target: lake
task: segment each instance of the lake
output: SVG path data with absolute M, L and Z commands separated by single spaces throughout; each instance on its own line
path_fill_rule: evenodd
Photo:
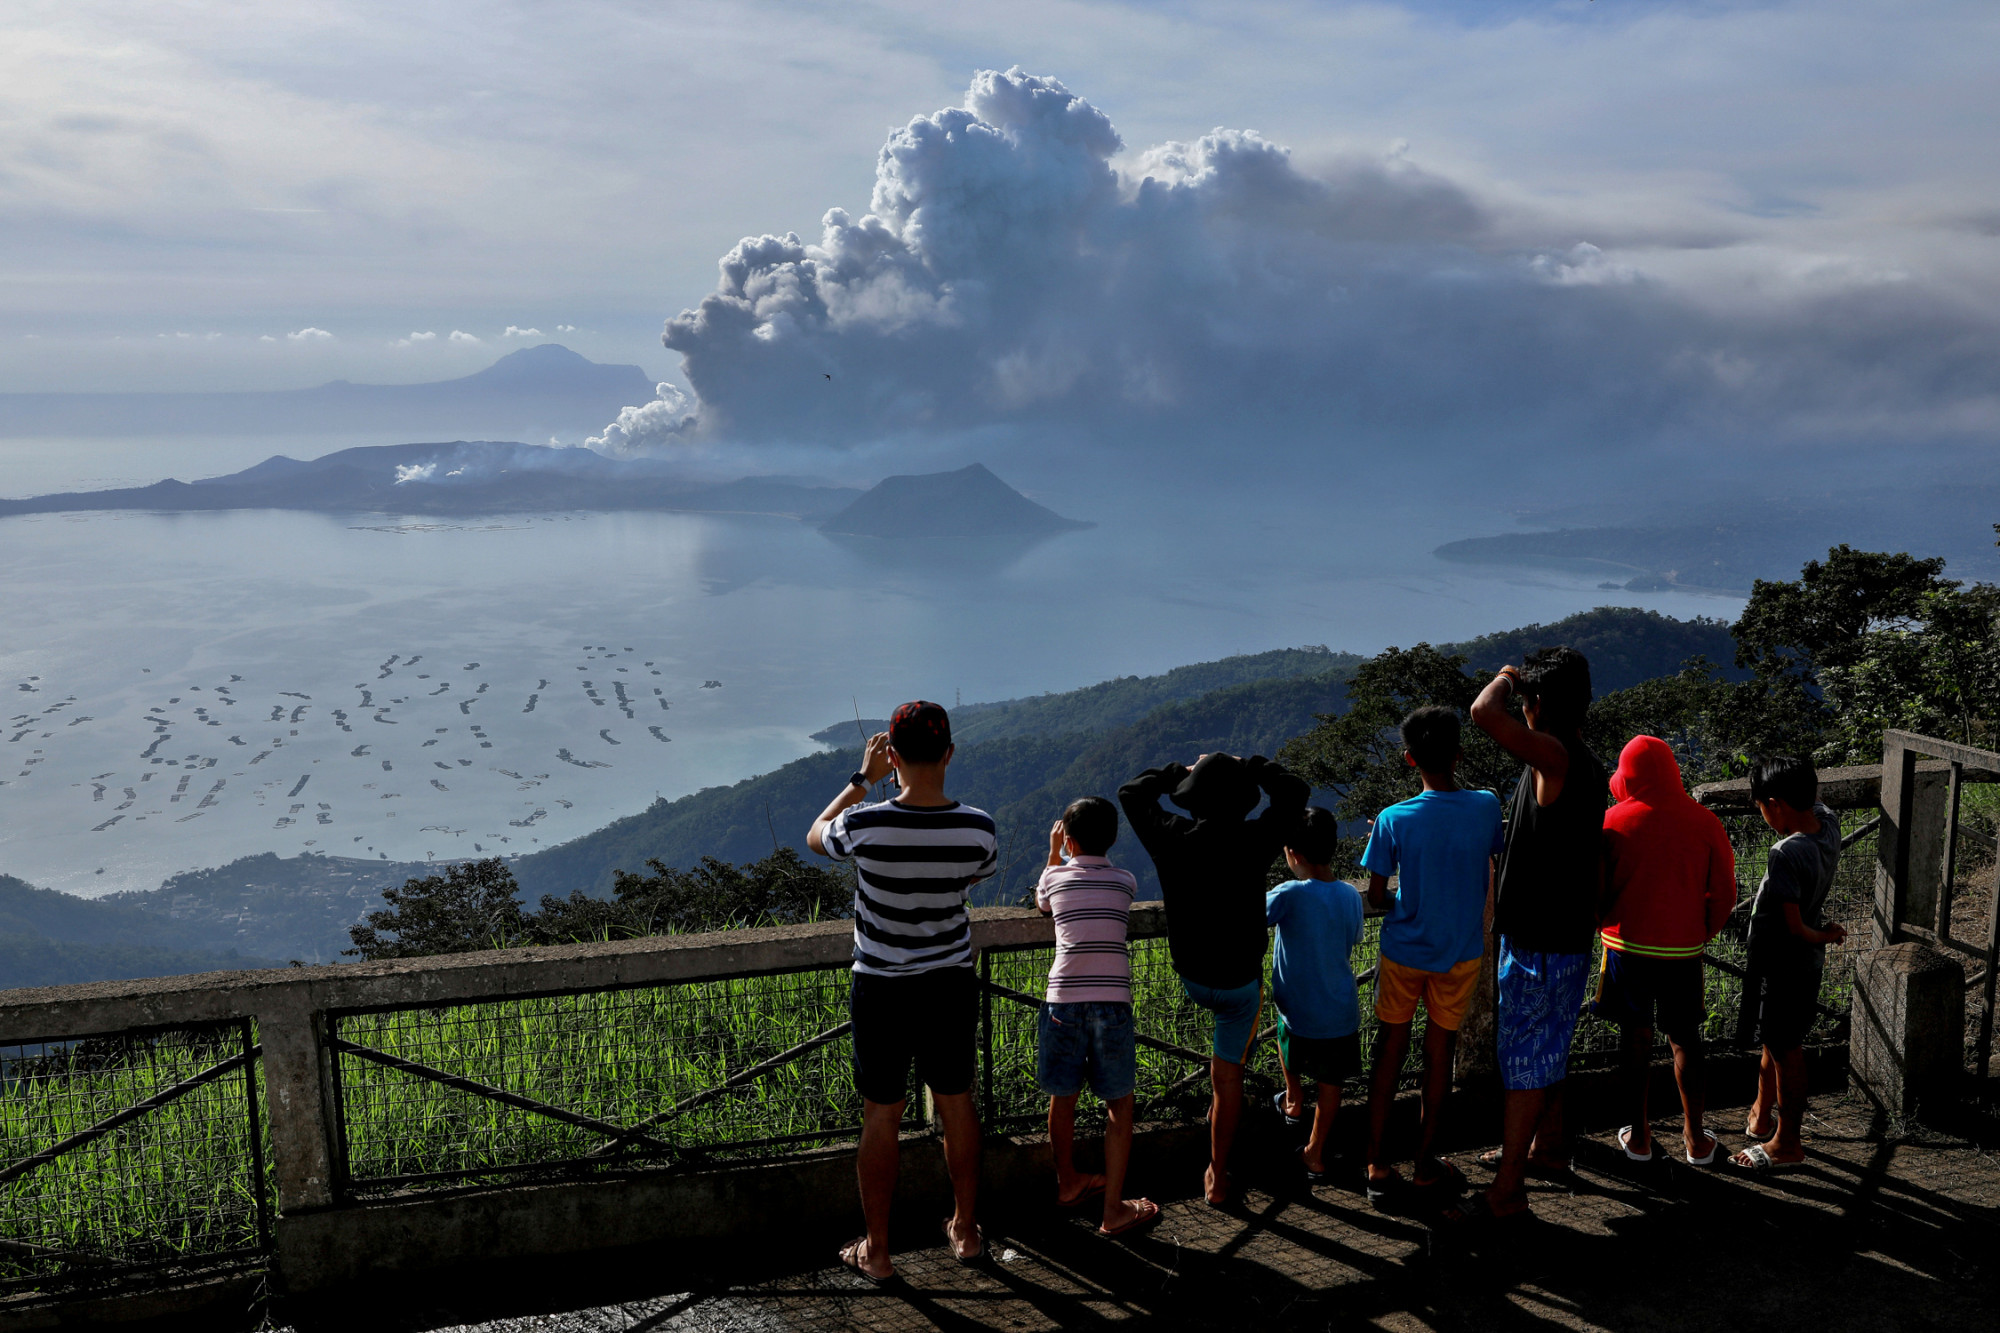
M 1607 604 L 1640 605 L 1678 616 L 1736 614 L 1740 601 L 1678 592 L 1605 593 L 1594 574 L 1449 565 L 1428 554 L 1438 543 L 1506 521 L 1470 502 L 1339 515 L 1320 496 L 1259 490 L 1067 495 L 1008 472 L 994 469 L 1045 505 L 1100 526 L 1026 546 L 836 540 L 789 519 L 752 516 L 578 513 L 449 520 L 264 511 L 182 514 L 99 512 L 0 519 L 0 574 L 8 591 L 0 664 L 0 872 L 81 894 L 156 886 L 165 875 L 267 850 L 414 859 L 528 851 L 584 833 L 650 802 L 765 771 L 814 748 L 808 733 L 853 714 L 880 716 L 910 696 L 971 702 L 1058 690 L 1242 652 L 1317 642 L 1352 651 L 1467 637 Z M 0 440 L 0 495 L 125 485 L 235 471 L 275 452 L 310 458 L 363 439 L 197 440 Z

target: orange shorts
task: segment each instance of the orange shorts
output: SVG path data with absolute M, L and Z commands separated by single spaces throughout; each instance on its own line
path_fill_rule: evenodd
M 1386 958 L 1380 958 L 1376 982 L 1376 1015 L 1382 1023 L 1401 1024 L 1412 1022 L 1419 999 L 1423 1002 L 1429 1023 L 1448 1031 L 1458 1030 L 1478 983 L 1481 959 L 1468 959 L 1441 973 L 1402 966 Z

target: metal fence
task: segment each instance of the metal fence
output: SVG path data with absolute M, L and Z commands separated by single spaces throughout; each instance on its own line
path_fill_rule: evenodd
M 170 1271 L 209 1270 L 262 1259 L 270 1244 L 270 1198 L 257 1045 L 250 1021 L 238 1021 L 0 1046 L 0 1294 L 99 1288 Z

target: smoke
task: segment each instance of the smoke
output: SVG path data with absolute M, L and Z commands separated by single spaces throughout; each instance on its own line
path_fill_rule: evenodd
M 437 464 L 433 462 L 419 465 L 396 465 L 395 470 L 395 484 L 400 485 L 411 482 L 430 482 L 436 472 Z
M 754 443 L 851 444 L 905 433 L 1041 423 L 1083 428 L 1102 440 L 1218 446 L 1251 429 L 1326 451 L 1363 438 L 1531 438 L 1593 444 L 1689 432 L 1985 429 L 2000 419 L 2000 344 L 1991 315 L 1893 274 L 1789 285 L 1771 273 L 1755 301 L 1708 292 L 1546 223 L 1547 242 L 1524 237 L 1475 191 L 1412 164 L 1402 149 L 1304 171 L 1286 148 L 1254 132 L 1227 129 L 1129 154 L 1110 118 L 1057 81 L 1015 70 L 977 74 L 962 106 L 915 118 L 882 147 L 868 214 L 828 210 L 815 242 L 790 233 L 745 238 L 722 258 L 717 289 L 664 328 L 696 399 L 664 384 L 656 402 L 626 409 L 592 446 L 623 455 L 705 439 Z

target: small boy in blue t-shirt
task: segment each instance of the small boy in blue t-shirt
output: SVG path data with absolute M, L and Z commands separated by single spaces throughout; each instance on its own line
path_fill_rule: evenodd
M 1316 806 L 1307 810 L 1283 854 L 1295 878 L 1266 892 L 1266 922 L 1277 929 L 1272 988 L 1279 1013 L 1277 1036 L 1286 1087 L 1275 1098 L 1278 1111 L 1292 1124 L 1303 1118 L 1304 1080 L 1317 1084 L 1317 1107 L 1302 1158 L 1309 1180 L 1316 1182 L 1325 1176 L 1325 1148 L 1340 1100 L 1342 1082 L 1360 1071 L 1359 1006 L 1349 957 L 1361 934 L 1364 914 L 1361 895 L 1354 886 L 1336 878 L 1330 866 L 1338 843 L 1338 822 L 1332 813 Z
M 1424 788 L 1417 796 L 1387 808 L 1377 817 L 1361 861 L 1369 874 L 1369 902 L 1389 913 L 1381 929 L 1375 1008 L 1381 1028 L 1370 1096 L 1369 1198 L 1377 1202 L 1402 1182 L 1385 1155 L 1386 1126 L 1400 1074 L 1408 1053 L 1416 1007 L 1421 999 L 1427 1016 L 1419 1141 L 1413 1176 L 1418 1187 L 1463 1187 L 1463 1173 L 1435 1156 L 1434 1145 L 1453 1062 L 1457 1032 L 1479 982 L 1493 860 L 1505 847 L 1501 805 L 1494 793 L 1461 789 L 1454 774 L 1461 756 L 1461 721 L 1455 709 L 1434 706 L 1417 709 L 1400 724 L 1406 761 L 1418 770 Z M 1387 888 L 1391 876 L 1398 878 L 1395 893 Z

